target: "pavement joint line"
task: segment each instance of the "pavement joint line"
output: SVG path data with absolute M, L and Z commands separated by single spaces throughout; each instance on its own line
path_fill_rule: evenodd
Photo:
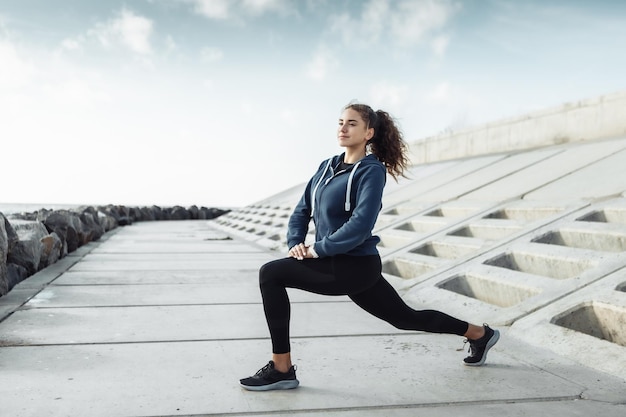
M 199 343 L 214 342 L 230 342 L 253 341 L 261 341 L 270 340 L 269 335 L 265 337 L 222 338 L 210 339 L 188 339 L 156 340 L 132 341 L 101 342 L 51 343 L 36 343 L 24 344 L 0 343 L 0 349 L 5 348 L 48 347 L 70 347 L 75 346 L 128 345 L 155 344 Z M 370 333 L 366 334 L 360 333 L 350 334 L 328 335 L 298 336 L 292 336 L 290 340 L 329 339 L 358 338 L 385 337 L 394 337 L 394 338 L 411 336 L 414 337 L 422 333 L 426 336 L 429 334 L 423 332 L 413 334 L 389 333 Z
M 102 251 L 92 254 L 97 256 L 120 255 L 136 255 L 157 254 L 180 255 L 184 255 L 188 254 L 195 255 L 213 255 L 220 254 L 218 255 L 229 254 L 238 254 L 245 253 L 253 254 L 257 254 L 262 253 L 256 250 L 243 250 L 223 251 L 219 252 L 211 251 L 196 251 L 182 252 L 162 251 L 158 251 L 152 250 L 149 252 L 136 252 L 126 251 L 114 252 Z
M 179 303 L 175 304 L 139 304 L 117 305 L 88 305 L 66 306 L 61 305 L 57 306 L 39 306 L 35 305 L 31 306 L 23 306 L 18 309 L 23 311 L 30 310 L 50 310 L 54 309 L 58 310 L 67 309 L 90 309 L 113 308 L 139 308 L 170 307 L 210 306 L 224 306 L 261 305 L 261 301 L 257 302 L 241 302 L 219 303 L 195 303 L 183 304 Z M 349 300 L 332 300 L 328 301 L 292 301 L 291 305 L 300 304 L 322 304 L 345 303 L 353 303 Z
M 584 399 L 579 396 L 557 396 L 555 397 L 545 397 L 493 400 L 467 401 L 434 403 L 412 403 L 372 406 L 334 407 L 298 409 L 255 411 L 247 412 L 190 414 L 182 415 L 156 415 L 147 417 L 187 417 L 238 416 L 291 415 L 295 413 L 302 414 L 313 414 L 339 412 L 368 411 L 410 409 L 439 408 L 465 406 L 475 407 L 489 405 L 519 404 L 530 403 L 553 402 L 584 401 L 594 401 Z M 251 392 L 250 395 L 268 395 L 268 392 Z M 306 390 L 306 386 L 302 386 L 297 390 Z
M 17 311 L 21 310 L 27 303 L 48 287 L 53 285 L 53 282 L 58 279 L 75 265 L 85 259 L 83 258 L 95 249 L 108 240 L 110 236 L 118 232 L 119 228 L 110 231 L 101 237 L 99 241 L 93 241 L 80 247 L 75 251 L 67 254 L 64 258 L 60 259 L 54 264 L 49 266 L 36 273 L 44 273 L 48 270 L 52 270 L 53 267 L 61 261 L 68 263 L 62 271 L 52 274 L 52 278 L 46 281 L 37 287 L 31 287 L 27 289 L 31 290 L 21 300 L 21 304 L 17 305 L 9 311 L 2 315 L 0 315 L 0 324 L 3 322 Z

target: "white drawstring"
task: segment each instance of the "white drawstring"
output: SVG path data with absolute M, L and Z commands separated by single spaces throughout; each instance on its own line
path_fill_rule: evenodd
M 321 176 L 313 190 L 311 200 L 311 215 L 312 217 L 314 212 L 315 206 L 315 198 L 317 190 L 320 184 L 324 178 L 327 171 L 331 164 L 333 158 L 330 158 L 327 163 L 325 168 Z
M 349 212 L 351 207 L 350 200 L 351 189 L 353 177 L 357 169 L 361 162 L 362 161 L 358 161 L 354 166 L 349 176 L 348 181 L 346 192 L 345 211 Z

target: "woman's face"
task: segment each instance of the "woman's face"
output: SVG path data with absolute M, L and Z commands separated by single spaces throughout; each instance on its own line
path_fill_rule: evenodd
M 373 128 L 368 129 L 359 112 L 352 109 L 345 109 L 340 117 L 338 126 L 337 135 L 340 147 L 355 148 L 365 147 L 368 141 L 373 135 Z

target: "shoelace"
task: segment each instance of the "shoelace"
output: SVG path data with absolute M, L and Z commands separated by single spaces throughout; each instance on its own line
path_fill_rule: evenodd
M 486 332 L 485 335 L 479 339 L 474 340 L 470 340 L 466 338 L 465 338 L 463 342 L 463 346 L 460 348 L 456 350 L 459 351 L 463 351 L 465 348 L 465 346 L 468 342 L 470 345 L 467 352 L 470 352 L 473 356 L 476 344 L 478 341 L 484 339 L 486 335 Z M 487 325 L 482 325 L 485 326 Z
M 464 339 L 463 344 L 460 348 L 456 349 L 456 351 L 464 351 L 467 343 L 468 344 L 469 342 L 469 346 L 467 350 L 469 353 L 473 354 L 474 347 L 474 343 L 468 339 Z
M 271 368 L 271 364 L 269 363 L 259 370 L 257 372 L 255 375 L 261 377 L 270 373 L 273 368 Z

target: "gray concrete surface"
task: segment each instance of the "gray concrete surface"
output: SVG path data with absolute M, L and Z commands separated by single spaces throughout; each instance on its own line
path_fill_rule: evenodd
M 518 329 L 501 326 L 502 339 L 490 353 L 486 367 L 472 368 L 461 366 L 463 343 L 460 337 L 400 331 L 369 316 L 343 297 L 321 297 L 292 290 L 293 316 L 293 353 L 302 387 L 288 392 L 249 392 L 239 388 L 238 379 L 253 373 L 269 360 L 270 346 L 255 278 L 259 265 L 280 255 L 240 238 L 226 240 L 227 235 L 208 221 L 145 222 L 118 229 L 29 279 L 0 300 L 0 392 L 2 416 L 200 416 L 204 415 L 377 416 L 470 416 L 585 415 L 622 416 L 626 413 L 626 380 L 591 368 L 552 350 L 525 342 Z

